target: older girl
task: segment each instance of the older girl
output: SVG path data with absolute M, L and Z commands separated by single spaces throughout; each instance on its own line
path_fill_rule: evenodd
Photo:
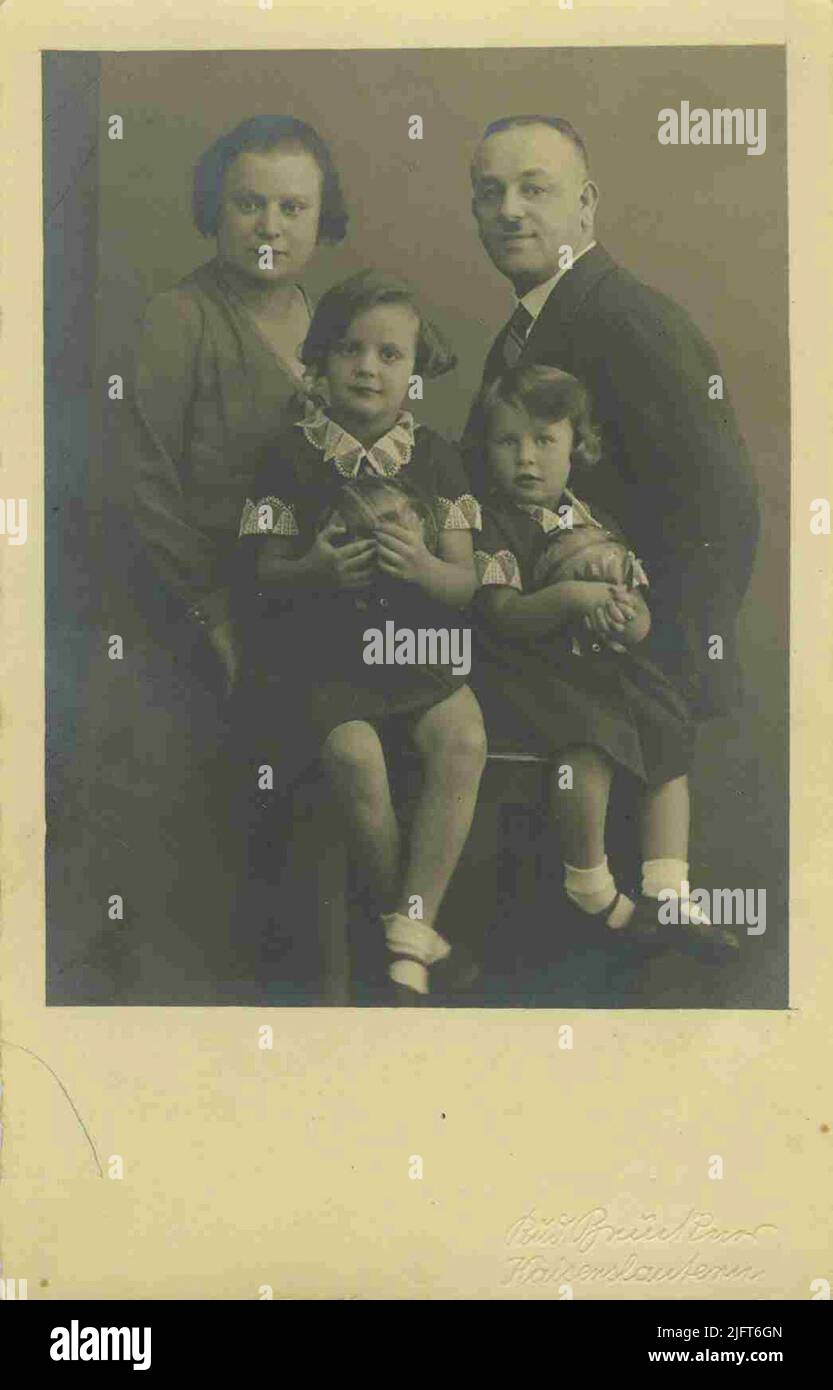
M 436 916 L 469 831 L 485 755 L 484 731 L 477 700 L 448 660 L 412 666 L 404 646 L 396 665 L 367 664 L 367 633 L 393 623 L 396 631 L 414 634 L 462 626 L 460 612 L 476 589 L 471 531 L 479 526 L 479 507 L 469 492 L 457 450 L 405 410 L 411 376 L 434 377 L 452 367 L 454 360 L 405 283 L 393 276 L 368 270 L 329 290 L 318 305 L 301 353 L 322 395 L 277 441 L 261 469 L 241 520 L 242 544 L 256 551 L 257 596 L 254 602 L 250 677 L 279 780 L 285 786 L 319 754 L 357 850 L 370 867 L 380 897 L 393 997 L 398 1003 L 418 1003 L 428 992 L 429 967 L 449 955 L 449 944 L 435 929 Z M 433 554 L 423 528 L 391 513 L 372 519 L 362 535 L 349 535 L 337 507 L 346 484 L 367 477 L 403 484 L 435 520 L 439 538 Z M 411 739 L 423 761 L 423 783 L 404 845 L 393 808 L 383 739 L 395 731 Z

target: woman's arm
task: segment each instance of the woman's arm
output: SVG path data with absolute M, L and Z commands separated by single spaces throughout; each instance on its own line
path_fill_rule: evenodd
M 199 309 L 188 295 L 174 291 L 157 296 L 146 309 L 136 362 L 132 399 L 124 436 L 125 465 L 132 496 L 134 520 L 160 576 L 190 609 L 196 609 L 208 628 L 228 621 L 229 601 L 226 589 L 216 589 L 213 541 L 194 526 L 187 509 L 180 471 L 187 444 L 187 420 L 194 387 L 196 356 L 201 328 Z

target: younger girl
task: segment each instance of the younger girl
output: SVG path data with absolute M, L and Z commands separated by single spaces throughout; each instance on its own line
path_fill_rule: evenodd
M 689 769 L 693 758 L 694 728 L 684 694 L 674 686 L 651 650 L 648 578 L 614 523 L 591 511 L 570 488 L 574 474 L 600 457 L 599 439 L 591 425 L 587 395 L 578 379 L 547 366 L 522 366 L 509 371 L 485 388 L 478 401 L 482 457 L 487 473 L 482 534 L 476 555 L 481 585 L 477 603 L 485 629 L 485 660 L 475 683 L 488 720 L 521 724 L 573 771 L 570 789 L 553 778 L 553 809 L 559 821 L 565 864 L 565 891 L 589 937 L 606 944 L 663 944 L 658 900 L 665 889 L 688 898 Z M 618 766 L 635 775 L 643 785 L 641 824 L 642 892 L 637 905 L 617 889 L 605 855 L 605 821 L 613 772 Z M 711 925 L 694 902 L 678 913 L 675 944 L 708 959 L 722 959 L 738 949 L 734 936 Z
M 450 947 L 433 924 L 468 834 L 485 757 L 485 735 L 477 701 L 447 656 L 436 664 L 410 665 L 407 641 L 396 646 L 396 664 L 368 664 L 369 632 L 398 633 L 460 626 L 460 613 L 476 589 L 471 531 L 480 525 L 479 506 L 470 494 L 457 450 L 404 409 L 412 374 L 434 377 L 453 367 L 455 360 L 419 309 L 409 286 L 390 275 L 367 270 L 326 292 L 316 310 L 301 354 L 321 399 L 283 432 L 266 458 L 241 520 L 242 544 L 257 551 L 252 680 L 269 730 L 277 776 L 284 788 L 319 754 L 359 854 L 367 864 L 379 893 L 394 1003 L 418 1003 L 428 991 L 428 967 L 449 955 Z M 390 732 L 408 735 L 423 759 L 422 790 L 404 847 L 393 808 L 382 736 Z M 398 485 L 406 496 L 401 507 L 389 496 Z M 367 487 L 370 478 L 388 482 L 388 489 Z M 360 527 L 345 520 L 354 514 L 367 519 Z

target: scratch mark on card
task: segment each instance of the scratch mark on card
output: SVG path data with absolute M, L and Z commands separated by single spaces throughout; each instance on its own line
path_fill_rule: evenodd
M 32 1050 L 24 1046 L 5 1039 L 0 1039 L 0 1046 L 16 1048 L 30 1056 L 43 1065 L 57 1083 L 70 1106 L 87 1141 L 92 1153 L 100 1178 L 104 1176 L 103 1171 L 94 1142 L 68 1090 L 55 1071 L 45 1060 Z

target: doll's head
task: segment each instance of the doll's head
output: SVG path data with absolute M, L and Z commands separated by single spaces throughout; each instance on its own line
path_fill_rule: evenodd
M 533 567 L 531 589 L 536 590 L 564 580 L 585 580 L 591 577 L 593 565 L 606 573 L 610 581 L 632 589 L 637 583 L 637 563 L 632 552 L 604 530 L 589 526 L 582 526 L 573 530 L 555 531 L 549 533 Z
M 407 397 L 411 376 L 436 377 L 452 369 L 457 361 L 438 331 L 423 314 L 412 287 L 395 275 L 369 269 L 353 275 L 324 294 L 317 306 L 300 354 L 314 382 L 325 387 L 330 414 L 351 433 L 363 441 L 379 437 L 392 427 Z
M 588 394 L 582 384 L 572 375 L 544 365 L 527 365 L 509 369 L 482 390 L 475 406 L 474 427 L 485 468 L 488 488 L 517 503 L 555 508 L 574 468 L 595 463 L 600 455 L 599 435 L 591 423 Z
M 345 545 L 354 541 L 372 538 L 376 528 L 381 522 L 393 522 L 408 529 L 421 531 L 427 549 L 436 554 L 438 539 L 438 529 L 436 519 L 430 507 L 401 482 L 371 477 L 363 477 L 343 484 L 336 498 L 319 520 L 318 530 L 335 520 L 341 522 L 345 530 L 333 539 L 333 545 Z

